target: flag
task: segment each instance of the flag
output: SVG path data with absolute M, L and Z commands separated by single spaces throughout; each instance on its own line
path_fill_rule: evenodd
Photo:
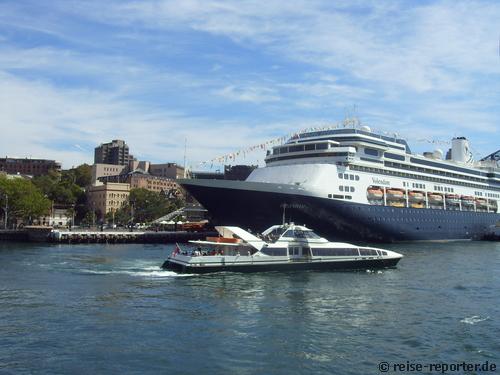
M 176 246 L 173 252 L 172 253 L 172 257 L 174 257 L 178 254 L 180 253 L 180 249 L 177 243 L 176 242 Z

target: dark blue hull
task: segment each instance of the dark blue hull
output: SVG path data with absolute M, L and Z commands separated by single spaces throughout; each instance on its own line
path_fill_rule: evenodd
M 431 209 L 399 208 L 355 203 L 341 200 L 315 197 L 304 195 L 238 188 L 234 182 L 227 188 L 215 185 L 211 186 L 209 181 L 203 184 L 184 180 L 182 184 L 209 212 L 215 225 L 234 225 L 260 232 L 277 223 L 282 222 L 283 208 L 286 204 L 285 215 L 287 221 L 292 221 L 298 224 L 305 224 L 330 240 L 356 240 L 386 242 L 421 240 L 429 240 L 482 239 L 488 232 L 490 227 L 500 220 L 500 214 L 496 213 L 458 211 Z
M 401 258 L 395 259 L 380 259 L 366 260 L 327 262 L 296 262 L 269 264 L 243 265 L 233 265 L 198 267 L 191 267 L 166 260 L 162 266 L 163 269 L 170 270 L 180 273 L 194 273 L 199 274 L 203 273 L 226 272 L 240 272 L 247 273 L 258 272 L 281 271 L 285 272 L 290 271 L 312 270 L 317 271 L 339 271 L 343 270 L 347 271 L 373 269 L 390 268 L 395 267 Z

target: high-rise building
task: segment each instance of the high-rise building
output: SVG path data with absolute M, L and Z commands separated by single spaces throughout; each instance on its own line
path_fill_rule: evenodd
M 102 144 L 95 148 L 95 152 L 94 163 L 99 164 L 128 165 L 129 161 L 133 160 L 133 155 L 129 155 L 129 148 L 125 141 L 121 140 L 112 140 L 112 142 Z

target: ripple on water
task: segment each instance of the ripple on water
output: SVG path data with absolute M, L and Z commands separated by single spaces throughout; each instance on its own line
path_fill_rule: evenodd
M 489 316 L 485 317 L 474 315 L 474 316 L 463 318 L 465 319 L 460 320 L 461 323 L 473 325 L 490 319 L 490 317 Z

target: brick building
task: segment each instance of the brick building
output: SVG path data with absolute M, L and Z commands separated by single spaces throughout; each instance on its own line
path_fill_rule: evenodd
M 49 170 L 61 171 L 61 163 L 54 160 L 41 159 L 23 158 L 10 158 L 6 157 L 4 158 L 0 158 L 0 170 L 8 174 L 20 174 L 34 176 L 38 176 L 48 174 Z

